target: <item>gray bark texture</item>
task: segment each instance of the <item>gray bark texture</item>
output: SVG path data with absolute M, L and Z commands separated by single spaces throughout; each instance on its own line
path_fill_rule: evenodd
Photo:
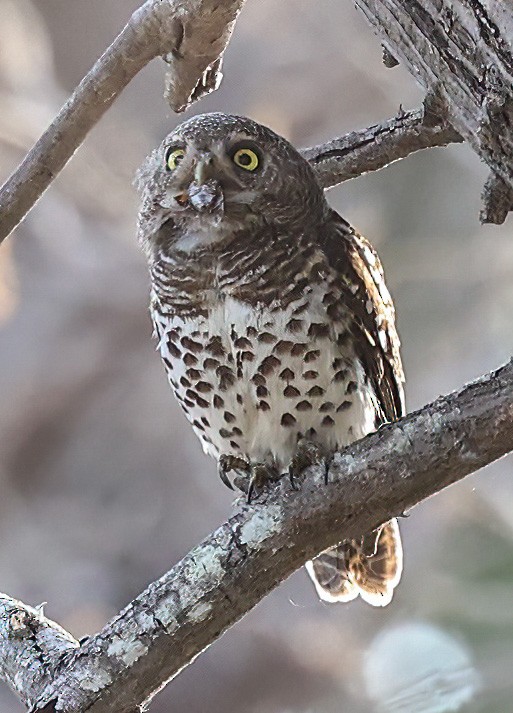
M 448 124 L 444 115 L 437 113 L 438 108 L 435 103 L 426 102 L 423 107 L 414 111 L 402 112 L 392 119 L 372 126 L 360 131 L 355 131 L 315 147 L 304 149 L 301 153 L 311 164 L 321 185 L 326 189 L 330 188 L 345 181 L 382 168 L 412 153 L 420 150 L 462 141 L 458 133 Z
M 307 560 L 340 539 L 356 537 L 405 512 L 424 499 L 511 451 L 513 447 L 513 360 L 500 369 L 370 435 L 332 457 L 326 485 L 324 464 L 307 469 L 296 491 L 285 478 L 248 506 L 242 497 L 236 504 L 233 516 L 137 598 L 98 633 L 80 645 L 37 612 L 6 597 L 0 600 L 0 674 L 33 710 L 54 710 L 69 713 L 133 713 L 216 639 Z
M 356 0 L 356 4 L 379 35 L 387 52 L 406 67 L 426 90 L 436 93 L 446 108 L 448 121 L 489 166 L 493 175 L 503 179 L 509 187 L 513 187 L 513 62 L 511 39 L 513 35 L 513 4 L 508 0 Z M 494 211 L 493 203 L 498 191 L 486 189 L 484 193 L 485 206 L 480 217 L 485 222 L 503 222 L 506 214 L 503 205 Z

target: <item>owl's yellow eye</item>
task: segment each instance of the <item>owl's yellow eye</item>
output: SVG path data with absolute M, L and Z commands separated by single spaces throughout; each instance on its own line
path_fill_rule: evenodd
M 181 148 L 170 148 L 166 155 L 166 166 L 168 170 L 173 170 L 177 168 L 178 164 L 182 161 L 185 156 L 185 150 Z
M 260 161 L 258 154 L 252 149 L 248 148 L 240 148 L 233 153 L 232 159 L 237 166 L 246 170 L 250 171 L 254 171 L 258 168 Z

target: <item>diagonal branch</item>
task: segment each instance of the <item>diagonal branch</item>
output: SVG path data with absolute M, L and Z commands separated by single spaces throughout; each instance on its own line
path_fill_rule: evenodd
M 157 580 L 99 632 L 74 651 L 72 641 L 64 640 L 64 658 L 39 638 L 38 644 L 54 678 L 50 686 L 43 666 L 24 671 L 22 685 L 14 681 L 14 688 L 38 710 L 55 700 L 55 709 L 64 713 L 133 713 L 219 636 L 309 558 L 341 539 L 356 537 L 401 514 L 424 499 L 513 450 L 513 361 L 492 373 L 357 442 L 334 457 L 329 470 L 329 483 L 324 486 L 324 467 L 313 467 L 305 475 L 297 492 L 284 480 L 261 496 L 258 502 L 249 506 L 239 500 L 235 514 L 164 576 Z M 0 611 L 0 676 L 13 684 L 14 665 L 20 645 Z
M 52 123 L 0 190 L 0 242 L 17 226 L 63 168 L 90 131 L 136 74 L 157 56 L 164 56 L 169 66 L 166 82 L 166 95 L 174 111 L 183 111 L 189 104 L 217 87 L 221 77 L 220 69 L 221 59 L 244 0 L 185 0 L 147 0 L 131 17 L 128 23 L 83 79 Z
M 433 117 L 423 107 L 414 111 L 400 112 L 396 117 L 362 130 L 349 133 L 342 137 L 302 151 L 303 156 L 311 163 L 322 186 L 328 188 L 371 171 L 380 169 L 414 152 L 427 148 L 447 145 L 454 142 L 461 142 L 463 138 L 441 117 Z

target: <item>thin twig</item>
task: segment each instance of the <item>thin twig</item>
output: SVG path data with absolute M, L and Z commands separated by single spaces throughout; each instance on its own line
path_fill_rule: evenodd
M 426 120 L 426 113 L 424 107 L 416 110 L 399 113 L 396 117 L 362 130 L 349 133 L 342 137 L 302 151 L 303 156 L 312 164 L 319 181 L 324 188 L 329 188 L 368 172 L 380 169 L 414 152 L 424 149 L 463 141 L 457 132 L 442 120 L 438 123 Z
M 236 18 L 245 0 L 185 0 L 147 0 L 132 16 L 121 32 L 84 78 L 49 127 L 0 190 L 0 243 L 17 226 L 63 168 L 89 132 L 137 73 L 156 57 L 164 55 L 169 66 L 166 83 L 166 93 L 174 111 L 182 111 L 190 103 L 216 87 L 220 79 L 220 59 L 229 40 Z
M 355 537 L 402 513 L 429 496 L 513 450 L 513 361 L 500 369 L 357 442 L 335 456 L 330 467 L 328 485 L 324 485 L 324 466 L 313 467 L 303 475 L 300 491 L 293 490 L 286 479 L 265 493 L 251 506 L 240 500 L 236 514 L 159 580 L 153 583 L 98 634 L 84 642 L 80 649 L 66 653 L 65 660 L 51 670 L 56 674 L 50 687 L 42 680 L 39 697 L 33 699 L 42 670 L 25 671 L 27 691 L 17 686 L 26 702 L 42 706 L 56 698 L 56 709 L 65 713 L 132 713 L 218 637 L 309 558 L 343 538 Z M 6 678 L 6 669 L 12 670 L 19 644 L 18 640 L 10 650 L 10 631 L 0 616 L 0 638 L 3 642 L 0 677 Z

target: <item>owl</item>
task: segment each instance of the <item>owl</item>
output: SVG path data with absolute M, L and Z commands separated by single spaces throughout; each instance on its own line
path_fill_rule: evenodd
M 230 487 L 229 473 L 233 470 L 251 494 L 266 483 L 362 437 L 403 414 L 403 378 L 393 304 L 385 284 L 380 260 L 371 245 L 329 206 L 308 162 L 283 137 L 247 118 L 216 113 L 193 117 L 171 132 L 140 168 L 137 181 L 142 197 L 137 233 L 148 260 L 151 283 L 151 314 L 160 353 L 172 390 L 207 454 L 217 459 L 220 475 Z M 346 602 L 360 596 L 368 603 L 379 607 L 389 603 L 402 572 L 402 548 L 397 522 L 393 520 L 358 540 L 343 540 L 305 565 L 322 600 Z

